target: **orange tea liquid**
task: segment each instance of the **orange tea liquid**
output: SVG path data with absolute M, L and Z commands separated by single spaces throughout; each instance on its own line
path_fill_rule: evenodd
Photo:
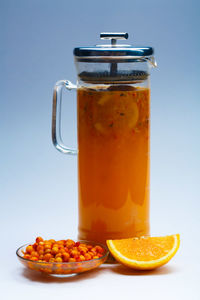
M 78 146 L 79 150 L 78 157 L 79 204 L 79 238 L 104 243 L 106 239 L 115 239 L 126 238 L 145 235 L 149 234 L 149 131 L 150 90 L 146 88 L 137 88 L 129 86 L 113 86 L 106 89 L 100 89 L 78 88 Z

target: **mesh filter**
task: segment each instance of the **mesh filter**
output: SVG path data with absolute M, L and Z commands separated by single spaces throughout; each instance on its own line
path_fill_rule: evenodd
M 87 72 L 85 71 L 78 74 L 79 77 L 82 81 L 90 83 L 134 83 L 146 80 L 147 79 L 149 74 L 147 72 L 139 70 L 132 70 L 130 71 L 123 71 L 111 72 L 107 71 L 99 72 Z

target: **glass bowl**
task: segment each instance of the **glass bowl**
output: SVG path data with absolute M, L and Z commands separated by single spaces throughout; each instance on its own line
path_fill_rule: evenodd
M 88 241 L 80 241 L 80 242 L 94 246 L 100 245 L 105 251 L 103 256 L 99 258 L 93 259 L 87 261 L 75 262 L 45 262 L 33 261 L 29 259 L 24 258 L 23 256 L 27 246 L 31 244 L 30 243 L 24 245 L 17 249 L 16 254 L 21 263 L 26 267 L 33 270 L 48 274 L 66 275 L 71 274 L 76 274 L 85 272 L 96 268 L 106 261 L 106 260 L 108 256 L 109 252 L 107 247 L 101 244 Z

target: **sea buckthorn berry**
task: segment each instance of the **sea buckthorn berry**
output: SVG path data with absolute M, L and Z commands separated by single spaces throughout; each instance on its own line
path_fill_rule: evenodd
M 89 260 L 93 258 L 92 257 L 89 253 L 87 253 L 83 256 L 85 256 L 85 260 Z
M 55 255 L 59 252 L 59 251 L 58 247 L 54 247 L 54 245 L 51 251 L 52 254 Z
M 95 246 L 79 242 L 75 242 L 71 239 L 55 241 L 55 239 L 45 240 L 41 237 L 37 237 L 35 243 L 26 247 L 26 251 L 22 252 L 25 259 L 30 259 L 34 261 L 47 262 L 79 262 L 93 259 L 97 259 L 103 256 L 104 250 L 102 247 L 97 245 Z
M 81 261 L 85 261 L 86 260 L 84 256 L 82 255 L 79 256 L 79 257 Z
M 80 257 L 77 257 L 75 258 L 76 262 L 81 262 L 81 261 Z
M 64 250 L 64 246 L 63 245 L 59 245 L 58 250 L 59 248 L 59 252 L 63 250 Z
M 80 246 L 79 245 L 78 249 L 82 255 L 83 254 L 84 254 L 88 252 L 88 249 L 86 247 Z
M 93 259 L 94 253 L 93 252 L 89 251 L 88 254 L 90 254 Z
M 62 249 L 59 249 L 59 253 L 62 253 L 60 254 L 66 253 L 65 249 L 64 248 L 60 248 Z
M 33 249 L 32 245 L 30 245 L 26 247 L 26 251 L 27 253 L 31 253 L 34 249 Z
M 38 259 L 38 257 L 31 257 L 30 260 L 35 261 L 39 260 Z
M 86 245 L 87 249 L 90 250 L 94 247 L 91 245 Z
M 80 243 L 79 246 L 82 247 L 87 247 L 87 245 L 83 243 Z
M 51 253 L 51 249 L 49 248 L 45 249 L 44 252 L 45 254 L 50 253 Z
M 45 253 L 43 252 L 45 251 L 41 250 L 36 252 L 38 252 L 38 255 L 43 255 Z
M 36 243 L 43 242 L 43 238 L 41 237 L 37 237 L 36 239 Z
M 44 249 L 51 249 L 51 245 L 49 244 L 45 244 L 44 247 Z
M 72 240 L 68 239 L 67 241 L 66 239 L 66 246 L 69 248 L 73 248 L 71 247 L 75 246 L 75 242 Z
M 63 261 L 61 257 L 57 257 L 56 259 L 55 257 L 55 262 L 62 262 Z
M 48 262 L 50 259 L 51 257 L 52 259 L 52 255 L 49 253 L 48 253 L 44 255 L 43 259 Z
M 74 257 L 75 258 L 79 256 L 80 254 L 80 252 L 75 249 L 76 250 L 72 250 L 70 254 L 70 256 Z
M 39 256 L 37 252 L 36 251 L 32 251 L 31 253 L 31 257 L 38 257 Z
M 44 251 L 44 247 L 42 245 L 38 245 L 37 248 L 38 253 L 40 251 Z
M 61 253 L 57 253 L 55 256 L 55 258 L 60 257 L 62 257 L 62 254 Z
M 49 262 L 55 262 L 55 258 L 50 258 Z
M 52 241 L 50 240 L 46 240 L 47 245 L 48 244 L 52 244 Z
M 95 248 L 93 248 L 90 250 L 95 256 L 97 253 L 97 252 Z
M 74 246 L 73 249 L 73 250 L 77 250 L 78 252 L 78 247 Z
M 54 239 L 50 239 L 49 242 L 53 244 L 55 243 L 55 240 Z
M 104 253 L 104 249 L 100 246 L 96 246 L 95 248 L 97 253 L 102 253 L 100 254 Z
M 63 261 L 66 262 L 68 261 L 70 257 L 69 253 L 66 253 L 66 252 L 62 254 Z
M 76 260 L 77 259 L 73 258 L 70 257 L 68 261 L 71 262 L 76 262 Z
M 59 245 L 64 245 L 64 241 L 62 240 L 60 240 L 56 243 Z
M 32 246 L 34 249 L 35 251 L 37 248 L 38 244 L 36 243 L 35 242 Z

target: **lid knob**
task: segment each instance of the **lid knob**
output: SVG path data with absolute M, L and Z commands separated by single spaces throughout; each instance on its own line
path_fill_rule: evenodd
M 128 33 L 124 32 L 126 33 L 121 32 L 123 33 L 119 32 L 121 33 L 105 32 L 104 33 L 100 33 L 100 38 L 103 39 L 110 39 L 111 41 L 111 45 L 114 45 L 112 46 L 116 45 L 117 39 L 128 39 Z

